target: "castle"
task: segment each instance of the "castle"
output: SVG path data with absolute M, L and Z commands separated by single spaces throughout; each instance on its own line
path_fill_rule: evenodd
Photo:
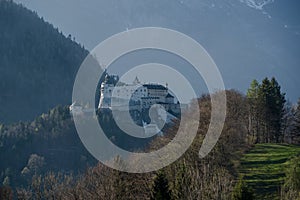
M 149 110 L 153 104 L 158 104 L 162 106 L 166 109 L 165 110 L 176 115 L 180 113 L 180 105 L 172 94 L 168 91 L 168 85 L 164 86 L 159 84 L 148 83 L 143 85 L 136 76 L 135 80 L 130 84 L 120 83 L 118 75 L 108 75 L 106 72 L 105 79 L 101 85 L 101 94 L 98 109 L 109 109 L 113 108 L 121 111 L 124 110 L 136 110 L 141 112 L 145 110 Z
M 168 88 L 168 85 L 164 86 L 159 84 L 146 83 L 142 84 L 136 76 L 135 80 L 130 84 L 126 84 L 119 81 L 119 77 L 116 75 L 110 75 L 105 72 L 105 80 L 101 83 L 100 92 L 100 99 L 97 112 L 102 115 L 106 115 L 110 116 L 112 109 L 118 111 L 119 117 L 122 118 L 123 114 L 129 111 L 132 118 L 136 124 L 144 127 L 145 135 L 150 135 L 154 133 L 162 134 L 156 124 L 160 121 L 151 121 L 149 114 L 150 108 L 154 105 L 158 105 L 166 111 L 165 123 L 170 124 L 175 119 L 180 118 L 182 105 L 177 100 L 171 93 Z M 74 101 L 73 104 L 69 106 L 70 111 L 73 115 L 82 116 L 91 115 L 94 109 L 89 106 L 84 106 Z M 155 109 L 157 116 L 164 116 L 160 109 Z

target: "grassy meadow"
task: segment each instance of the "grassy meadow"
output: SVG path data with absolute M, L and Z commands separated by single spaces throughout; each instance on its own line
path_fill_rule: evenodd
M 241 165 L 239 170 L 240 174 L 244 179 L 248 186 L 252 188 L 254 193 L 255 193 L 256 199 L 279 199 L 280 195 L 280 186 L 283 184 L 285 176 L 285 172 L 289 164 L 289 160 L 300 153 L 300 146 L 281 144 L 258 144 L 246 154 L 245 154 L 241 161 Z

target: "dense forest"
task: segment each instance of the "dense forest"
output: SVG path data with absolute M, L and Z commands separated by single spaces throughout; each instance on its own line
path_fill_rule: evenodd
M 67 104 L 71 103 L 71 98 L 73 83 L 78 69 L 84 58 L 87 56 L 88 52 L 84 47 L 76 43 L 74 39 L 70 35 L 67 37 L 56 28 L 46 22 L 35 13 L 27 9 L 21 5 L 16 4 L 10 0 L 0 0 L 0 25 L 1 29 L 0 34 L 0 89 L 1 93 L 0 104 L 0 122 L 5 123 L 23 120 L 29 121 L 59 104 Z
M 58 106 L 47 113 L 40 116 L 31 122 L 21 122 L 10 125 L 0 125 L 0 159 L 6 162 L 0 162 L 0 177 L 3 183 L 9 183 L 13 188 L 21 185 L 27 185 L 33 174 L 42 174 L 49 171 L 72 173 L 76 174 L 85 170 L 87 166 L 94 165 L 96 162 L 88 152 L 86 151 L 77 135 L 75 127 L 67 107 Z
M 253 143 L 271 143 L 269 142 L 277 143 L 284 142 L 295 143 L 299 143 L 300 136 L 299 121 L 299 101 L 297 106 L 293 106 L 290 102 L 286 102 L 285 94 L 281 92 L 281 88 L 274 77 L 270 80 L 267 78 L 263 79 L 261 84 L 257 80 L 253 80 L 247 93 L 247 97 L 249 105 L 249 132 L 252 136 L 251 138 Z

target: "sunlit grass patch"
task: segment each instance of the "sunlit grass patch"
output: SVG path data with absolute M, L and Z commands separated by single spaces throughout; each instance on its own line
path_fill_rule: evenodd
M 291 158 L 299 154 L 300 154 L 300 148 L 299 146 L 283 144 L 258 144 L 244 156 L 241 161 L 241 166 L 239 170 L 240 173 L 244 178 L 247 184 L 254 189 L 257 199 L 279 199 L 279 195 L 280 187 L 283 183 L 285 175 L 285 170 L 287 167 Z

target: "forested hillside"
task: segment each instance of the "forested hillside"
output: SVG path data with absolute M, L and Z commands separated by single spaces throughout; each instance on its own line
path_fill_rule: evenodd
M 210 120 L 210 95 L 205 95 L 193 103 L 199 103 L 201 119 L 198 133 L 192 145 L 182 157 L 171 165 L 156 172 L 139 174 L 131 174 L 114 170 L 107 167 L 100 163 L 96 166 L 91 167 L 84 173 L 78 176 L 50 172 L 43 175 L 36 173 L 31 182 L 25 188 L 17 188 L 13 195 L 21 199 L 47 199 L 51 198 L 58 199 L 167 199 L 231 199 L 231 192 L 235 184 L 236 167 L 236 163 L 243 153 L 250 147 L 245 140 L 247 133 L 246 125 L 247 123 L 247 113 L 243 109 L 246 104 L 246 97 L 237 91 L 227 91 L 228 101 L 228 113 L 223 132 L 221 137 L 217 145 L 209 155 L 203 159 L 199 159 L 198 152 L 208 127 Z M 157 137 L 151 142 L 147 151 L 152 151 L 166 145 L 174 136 L 179 125 L 177 122 L 171 129 L 167 130 L 165 137 Z M 10 184 L 5 184 L 5 176 L 3 182 L 3 184 L 8 191 Z M 50 125 L 51 119 L 46 117 L 45 123 Z M 193 115 L 192 109 L 185 114 Z M 40 135 L 46 130 L 42 130 L 37 134 Z M 135 162 L 139 165 L 139 160 L 131 160 Z M 40 141 L 46 141 L 46 138 Z M 12 195 L 12 191 L 8 192 Z
M 20 5 L 15 4 L 10 0 L 1 0 L 0 3 L 0 123 L 15 122 L 21 120 L 31 120 L 59 104 L 67 104 L 71 103 L 71 98 L 73 82 L 77 71 L 81 63 L 88 53 L 83 46 L 77 44 L 71 36 L 66 37 L 50 24 L 46 22 L 35 13 Z
M 57 107 L 51 110 L 47 113 L 41 115 L 31 122 L 21 122 L 10 125 L 0 125 L 0 156 L 1 160 L 0 165 L 0 176 L 1 184 L 7 184 L 13 187 L 17 187 L 21 185 L 26 186 L 34 174 L 43 174 L 49 171 L 67 173 L 71 172 L 75 174 L 79 172 L 83 172 L 88 165 L 94 165 L 96 161 L 87 151 L 82 144 L 78 136 L 72 119 L 70 115 L 68 107 L 57 106 Z
M 102 164 L 95 166 L 96 162 L 82 145 L 76 133 L 75 127 L 67 107 L 58 106 L 47 113 L 40 116 L 31 122 L 21 122 L 11 125 L 1 125 L 0 130 L 0 158 L 6 162 L 0 162 L 1 176 L 0 197 L 24 199 L 47 199 L 51 198 L 64 199 L 124 199 L 158 199 L 162 196 L 166 199 L 241 199 L 246 195 L 251 199 L 258 194 L 255 187 L 248 182 L 245 175 L 245 183 L 239 176 L 238 170 L 241 164 L 245 166 L 245 162 L 242 158 L 254 145 L 253 135 L 249 130 L 249 99 L 244 95 L 234 90 L 226 91 L 227 97 L 227 116 L 222 134 L 217 144 L 207 157 L 200 159 L 198 153 L 210 121 L 211 104 L 209 95 L 204 95 L 193 103 L 199 103 L 201 118 L 197 136 L 192 145 L 182 157 L 171 165 L 157 172 L 142 174 L 130 174 L 110 169 Z M 283 171 L 275 177 L 282 181 L 276 185 L 277 191 L 267 189 L 266 194 L 270 193 L 278 197 L 281 188 L 283 196 L 297 196 L 299 189 L 294 180 L 298 181 L 298 171 L 289 175 Z M 175 123 L 170 129 L 166 130 L 166 135 L 154 138 L 144 150 L 151 151 L 164 147 L 174 136 L 179 124 Z M 293 112 L 297 113 L 293 119 L 293 130 L 299 127 L 298 118 L 300 102 Z M 273 167 L 267 165 L 261 166 L 256 162 L 250 163 L 253 168 L 266 168 Z M 261 179 L 265 180 L 274 172 L 269 169 Z M 100 123 L 102 118 L 106 119 L 103 113 L 98 112 Z M 190 116 L 194 114 L 192 109 L 184 113 Z M 118 145 L 125 145 L 130 143 L 119 140 Z M 93 166 L 84 173 L 76 173 L 85 170 L 87 166 Z M 260 161 L 268 164 L 268 160 L 260 157 Z M 280 155 L 287 161 L 291 156 Z M 278 159 L 271 154 L 269 160 Z M 105 123 L 115 126 L 111 120 Z M 139 165 L 139 160 L 131 160 Z M 299 160 L 295 160 L 295 165 L 299 165 Z M 285 138 L 285 133 L 280 137 Z M 110 139 L 115 138 L 112 134 Z M 294 168 L 290 168 L 292 173 Z

